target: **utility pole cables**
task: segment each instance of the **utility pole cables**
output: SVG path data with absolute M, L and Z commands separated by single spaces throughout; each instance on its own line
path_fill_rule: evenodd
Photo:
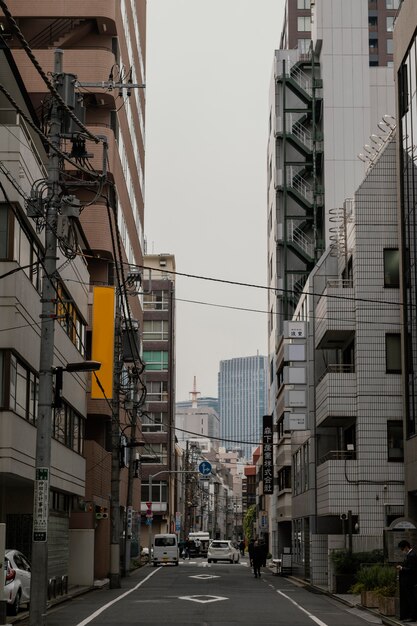
M 45 253 L 42 295 L 40 368 L 39 375 L 39 393 L 36 446 L 33 526 L 30 619 L 30 626 L 44 626 L 46 622 L 46 615 L 48 580 L 48 524 L 51 452 L 52 420 L 54 338 L 56 311 L 56 293 L 54 283 L 56 278 L 57 258 L 57 215 L 61 204 L 59 183 L 60 177 L 59 162 L 60 158 L 56 150 L 50 149 L 48 164 L 48 191 L 46 211 Z M 62 119 L 57 100 L 53 97 L 52 104 L 49 138 L 52 145 L 59 150 Z M 54 69 L 54 78 L 56 83 L 58 76 L 62 74 L 62 50 L 55 50 Z

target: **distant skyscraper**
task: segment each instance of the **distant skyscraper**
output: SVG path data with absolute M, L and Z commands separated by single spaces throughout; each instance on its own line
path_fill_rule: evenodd
M 242 357 L 221 361 L 218 377 L 219 402 L 221 430 L 221 436 L 224 440 L 223 445 L 227 448 L 234 448 L 239 447 L 237 442 L 242 442 L 240 446 L 246 457 L 250 458 L 253 449 L 257 444 L 260 436 L 262 418 L 267 408 L 267 357 L 258 355 L 250 357 Z

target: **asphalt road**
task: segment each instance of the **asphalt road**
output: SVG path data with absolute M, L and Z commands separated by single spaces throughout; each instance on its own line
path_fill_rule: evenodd
M 350 608 L 325 595 L 312 593 L 288 579 L 273 575 L 269 570 L 264 570 L 261 579 L 255 579 L 245 559 L 239 564 L 232 565 L 224 563 L 208 564 L 206 560 L 198 559 L 179 563 L 181 566 L 144 567 L 122 582 L 122 589 L 113 590 L 105 589 L 93 591 L 53 608 L 48 614 L 47 626 L 131 626 L 135 625 L 156 626 L 303 626 L 315 624 L 319 626 L 363 626 L 382 623 L 379 618 L 357 609 Z

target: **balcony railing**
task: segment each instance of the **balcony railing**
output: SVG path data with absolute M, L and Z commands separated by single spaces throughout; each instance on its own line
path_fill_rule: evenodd
M 338 373 L 345 374 L 349 373 L 353 373 L 355 372 L 355 368 L 354 364 L 330 364 L 323 373 L 320 378 L 318 382 L 320 382 L 327 374 Z
M 337 460 L 335 461 L 353 460 L 357 459 L 354 450 L 331 450 L 318 459 L 318 466 L 328 461 Z

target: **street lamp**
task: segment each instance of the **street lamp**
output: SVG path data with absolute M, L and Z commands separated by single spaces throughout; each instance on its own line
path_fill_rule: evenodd
M 46 623 L 46 617 L 48 582 L 48 532 L 50 477 L 52 426 L 52 406 L 59 409 L 62 405 L 62 394 L 63 372 L 81 372 L 96 371 L 100 369 L 102 363 L 95 361 L 83 361 L 76 363 L 69 363 L 65 366 L 52 367 L 48 371 L 44 369 L 44 375 L 48 374 L 48 380 L 50 380 L 50 387 L 44 384 L 41 403 L 41 395 L 39 391 L 39 412 L 37 424 L 35 466 L 34 503 L 32 546 L 32 560 L 30 619 L 30 626 L 40 626 Z M 55 391 L 52 404 L 52 379 L 55 375 Z

